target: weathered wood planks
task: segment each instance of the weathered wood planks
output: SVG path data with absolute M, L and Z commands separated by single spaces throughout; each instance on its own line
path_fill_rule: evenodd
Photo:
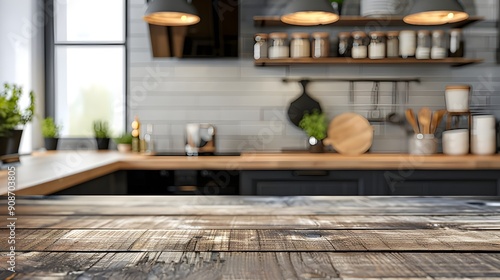
M 40 276 L 73 279 L 80 277 L 84 279 L 145 279 L 149 277 L 153 279 L 276 279 L 333 279 L 352 278 L 375 279 L 389 278 L 412 279 L 446 278 L 453 279 L 465 278 L 470 279 L 500 278 L 500 257 L 496 254 L 470 253 L 459 254 L 454 253 L 346 253 L 312 252 L 289 253 L 277 252 L 222 253 L 200 252 L 193 253 L 175 252 L 115 253 L 57 253 L 35 252 L 20 254 L 19 259 L 21 273 L 15 279 L 33 279 Z M 0 275 L 2 279 L 9 275 L 3 271 Z
M 488 198 L 334 197 L 81 197 L 17 198 L 16 232 L 17 272 L 15 279 L 268 279 L 500 279 L 500 209 L 497 198 Z M 0 239 L 5 240 L 10 232 L 7 228 L 0 228 Z M 9 279 L 13 274 L 1 271 L 0 279 Z M 7 249 L 4 244 L 0 246 L 0 252 L 4 253 Z M 7 269 L 7 263 L 2 261 L 0 268 Z

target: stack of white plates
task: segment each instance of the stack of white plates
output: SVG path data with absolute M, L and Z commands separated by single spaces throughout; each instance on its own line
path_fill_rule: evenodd
M 400 14 L 404 9 L 407 5 L 408 0 L 361 0 L 361 16 L 370 17 L 375 17 L 392 16 Z

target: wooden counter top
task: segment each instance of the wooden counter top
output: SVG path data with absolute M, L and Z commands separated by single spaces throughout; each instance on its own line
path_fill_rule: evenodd
M 0 207 L 0 217 L 15 223 L 15 274 L 7 270 L 11 265 L 4 261 L 1 266 L 0 279 L 260 279 L 264 280 L 287 279 L 442 279 L 500 279 L 500 206 L 498 198 L 464 197 L 460 198 L 426 197 L 241 197 L 206 196 L 188 197 L 170 196 L 148 197 L 50 196 L 41 198 L 17 198 L 15 216 L 7 216 L 7 207 Z M 0 228 L 0 239 L 7 240 L 12 234 L 7 226 Z M 9 246 L 1 246 L 0 251 L 4 256 L 11 252 Z M 7 206 L 7 199 L 0 196 L 0 203 Z
M 87 151 L 60 151 L 56 152 L 36 153 L 34 155 L 21 158 L 22 165 L 16 167 L 17 181 L 16 194 L 22 195 L 31 194 L 37 194 L 41 195 L 53 193 L 64 189 L 119 170 L 177 170 L 181 169 L 244 170 L 305 170 L 309 169 L 332 170 L 495 170 L 500 169 L 500 155 L 488 156 L 458 156 L 454 157 L 442 155 L 424 156 L 418 156 L 402 154 L 367 154 L 359 156 L 348 156 L 336 154 L 280 153 L 244 153 L 240 156 L 200 157 L 167 156 L 161 157 L 142 155 L 126 154 L 110 151 L 105 152 Z M 7 194 L 7 171 L 0 171 L 0 194 Z

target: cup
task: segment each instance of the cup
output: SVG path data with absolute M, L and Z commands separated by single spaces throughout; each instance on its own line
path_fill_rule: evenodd
M 410 138 L 409 143 L 409 153 L 413 155 L 429 155 L 436 154 L 437 150 L 437 142 L 433 134 L 415 134 L 414 136 Z
M 443 153 L 447 155 L 465 155 L 469 153 L 469 129 L 458 129 L 456 130 L 451 130 L 443 132 L 442 144 L 443 146 Z
M 448 112 L 469 112 L 469 97 L 471 89 L 470 85 L 451 85 L 446 87 L 445 95 L 446 103 L 446 108 Z

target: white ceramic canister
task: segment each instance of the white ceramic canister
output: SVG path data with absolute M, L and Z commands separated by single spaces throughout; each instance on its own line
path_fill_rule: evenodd
M 495 154 L 497 149 L 496 144 L 497 139 L 496 126 L 496 121 L 495 116 L 491 115 L 481 115 L 479 116 L 473 116 L 472 121 L 471 144 L 471 153 L 478 155 L 490 155 Z
M 471 87 L 468 85 L 450 85 L 446 87 L 445 95 L 446 105 L 447 111 L 452 112 L 469 112 L 469 103 Z
M 413 155 L 429 155 L 436 154 L 437 152 L 437 140 L 436 140 L 434 135 L 432 134 L 415 134 L 414 136 L 409 139 L 409 153 Z
M 454 130 L 450 130 L 443 132 L 442 144 L 443 146 L 443 153 L 447 155 L 465 155 L 469 153 L 469 139 L 470 137 L 468 129 L 458 129 Z

